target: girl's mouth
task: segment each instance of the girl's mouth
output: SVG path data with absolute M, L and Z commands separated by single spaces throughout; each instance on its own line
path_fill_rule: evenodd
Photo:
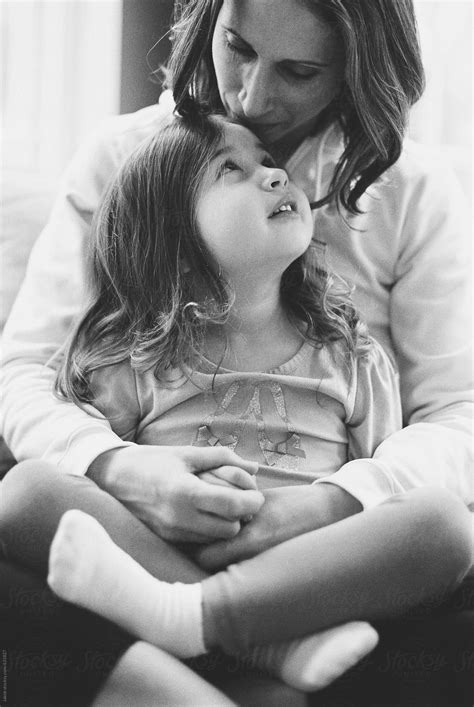
M 282 215 L 287 215 L 296 214 L 297 211 L 296 202 L 286 197 L 285 199 L 280 201 L 276 207 L 272 212 L 269 217 L 270 218 L 278 217 Z

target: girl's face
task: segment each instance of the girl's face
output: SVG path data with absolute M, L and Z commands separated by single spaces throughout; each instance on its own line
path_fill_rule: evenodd
M 203 182 L 197 204 L 196 215 L 201 237 L 230 281 L 235 283 L 256 273 L 266 276 L 280 276 L 290 263 L 302 254 L 310 244 L 313 224 L 308 201 L 303 192 L 288 180 L 286 172 L 275 167 L 271 157 L 253 133 L 244 127 L 236 124 L 224 123 L 224 136 Z
M 344 64 L 342 45 L 330 27 L 308 8 L 302 0 L 224 0 L 213 35 L 212 50 L 214 66 L 221 99 L 228 115 L 247 125 L 266 144 L 290 143 L 302 139 L 312 127 L 316 118 L 338 93 L 343 76 Z

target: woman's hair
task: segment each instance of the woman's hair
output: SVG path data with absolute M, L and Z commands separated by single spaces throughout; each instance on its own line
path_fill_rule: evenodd
M 337 166 L 327 195 L 315 205 L 320 206 L 334 200 L 352 213 L 359 213 L 358 200 L 368 187 L 397 160 L 400 154 L 410 108 L 420 97 L 424 88 L 424 75 L 412 0 L 299 0 L 331 26 L 342 43 L 345 55 L 345 74 L 340 93 L 315 121 L 315 128 L 334 120 L 339 121 L 345 138 L 345 149 Z M 172 87 L 177 110 L 189 96 L 210 110 L 222 110 L 211 54 L 212 36 L 223 0 L 176 0 L 172 50 L 167 72 L 167 84 Z
M 141 145 L 125 163 L 105 195 L 95 221 L 89 258 L 90 302 L 72 334 L 66 347 L 56 382 L 57 393 L 77 403 L 92 402 L 89 377 L 96 368 L 128 360 L 138 372 L 153 368 L 157 378 L 162 377 L 166 370 L 195 365 L 201 354 L 206 325 L 224 323 L 232 305 L 232 294 L 215 260 L 200 235 L 196 219 L 196 210 L 202 181 L 222 138 L 224 120 L 193 112 L 190 116 L 176 118 L 155 136 Z M 289 316 L 307 331 L 307 338 L 317 345 L 342 339 L 344 351 L 351 355 L 366 344 L 358 318 L 349 297 L 337 291 L 332 279 L 318 263 L 314 245 L 286 269 L 281 282 L 282 301 Z

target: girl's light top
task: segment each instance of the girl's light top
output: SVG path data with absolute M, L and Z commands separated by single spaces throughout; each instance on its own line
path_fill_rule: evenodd
M 138 375 L 126 362 L 95 370 L 92 380 L 93 404 L 109 421 L 116 434 L 123 439 L 140 444 L 227 446 L 242 456 L 266 466 L 258 474 L 259 487 L 313 482 L 328 477 L 345 465 L 356 474 L 358 468 L 371 468 L 373 452 L 385 438 L 401 428 L 401 408 L 397 373 L 382 348 L 375 341 L 372 347 L 354 366 L 348 365 L 338 345 L 317 348 L 306 342 L 287 363 L 266 372 L 238 372 L 222 369 L 215 375 L 215 366 L 204 360 L 195 373 L 170 371 L 164 380 L 157 381 L 151 370 Z
M 360 203 L 365 214 L 349 219 L 352 230 L 330 206 L 315 212 L 315 237 L 327 242 L 329 259 L 334 269 L 355 286 L 354 298 L 372 334 L 398 362 L 405 427 L 380 444 L 374 452 L 372 463 L 355 468 L 346 465 L 330 479 L 357 497 L 366 508 L 397 492 L 424 485 L 446 486 L 469 501 L 472 496 L 472 388 L 470 268 L 470 231 L 460 188 L 447 169 L 426 150 L 408 141 L 398 162 L 371 187 Z M 82 146 L 67 171 L 48 224 L 35 245 L 24 282 L 4 332 L 3 433 L 17 460 L 43 456 L 68 473 L 82 474 L 101 452 L 132 443 L 121 441 L 105 420 L 96 419 L 72 404 L 56 400 L 53 395 L 54 367 L 45 365 L 65 339 L 72 319 L 80 308 L 84 289 L 83 254 L 93 213 L 109 180 L 133 148 L 168 122 L 172 109 L 170 97 L 164 94 L 159 104 L 129 115 L 112 118 Z M 305 140 L 286 166 L 291 177 L 304 188 L 310 199 L 323 195 L 343 145 L 337 128 L 331 126 L 325 133 Z

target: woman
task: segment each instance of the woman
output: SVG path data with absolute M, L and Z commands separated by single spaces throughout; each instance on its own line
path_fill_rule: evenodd
M 160 449 L 153 452 L 122 443 L 102 420 L 91 421 L 81 410 L 53 399 L 49 392 L 55 372 L 43 366 L 64 340 L 68 325 L 80 305 L 82 286 L 81 255 L 93 211 L 108 180 L 135 145 L 165 122 L 171 110 L 169 102 L 114 120 L 79 153 L 66 176 L 63 191 L 32 257 L 29 273 L 5 331 L 4 436 L 18 459 L 43 456 L 61 468 L 86 473 L 160 536 L 170 541 L 223 540 L 209 545 L 201 552 L 201 563 L 209 569 L 255 554 L 274 543 L 344 518 L 380 502 L 399 491 L 428 484 L 446 486 L 467 499 L 469 491 L 469 420 L 466 375 L 470 365 L 464 334 L 469 306 L 463 305 L 466 262 L 458 194 L 443 174 L 441 179 L 416 148 L 401 145 L 409 109 L 421 94 L 423 79 L 411 2 L 308 2 L 301 0 L 200 0 L 188 3 L 177 26 L 168 75 L 179 107 L 189 94 L 244 121 L 283 159 L 292 178 L 312 200 L 325 203 L 314 214 L 319 237 L 326 241 L 333 267 L 356 286 L 354 297 L 372 332 L 396 358 L 400 370 L 405 419 L 409 426 L 382 444 L 366 467 L 355 475 L 347 464 L 328 481 L 314 483 L 311 494 L 297 487 L 269 490 L 262 508 L 240 534 L 231 514 L 216 518 L 195 508 L 197 478 L 188 472 L 185 459 L 174 489 L 164 484 Z M 227 489 L 228 505 L 236 504 L 236 491 Z

